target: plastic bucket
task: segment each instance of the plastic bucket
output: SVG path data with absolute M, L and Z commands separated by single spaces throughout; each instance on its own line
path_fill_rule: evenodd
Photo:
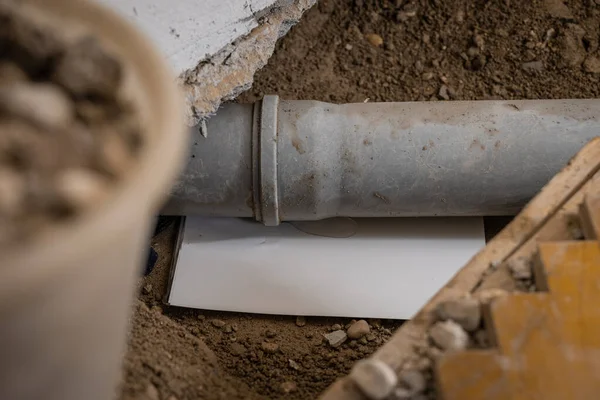
M 48 12 L 83 25 L 120 56 L 131 71 L 131 88 L 145 123 L 147 143 L 135 168 L 104 204 L 68 224 L 54 227 L 31 242 L 3 250 L 0 259 L 0 399 L 94 400 L 114 398 L 121 371 L 121 362 L 126 346 L 128 319 L 134 297 L 135 281 L 147 252 L 147 242 L 156 212 L 161 205 L 182 165 L 187 142 L 187 133 L 184 125 L 183 98 L 166 63 L 144 36 L 121 17 L 99 5 L 81 0 L 28 0 Z

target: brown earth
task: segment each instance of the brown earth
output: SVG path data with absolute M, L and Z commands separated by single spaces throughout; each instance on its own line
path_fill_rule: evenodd
M 528 0 L 417 0 L 322 0 L 281 42 L 266 68 L 258 73 L 254 87 L 239 100 L 252 101 L 266 94 L 278 94 L 285 98 L 322 100 L 336 102 L 373 101 L 445 100 L 449 99 L 594 98 L 600 94 L 600 63 L 598 47 L 600 30 L 600 0 Z M 160 255 L 156 269 L 140 283 L 140 300 L 154 311 L 143 305 L 136 307 L 129 351 L 126 359 L 122 399 L 303 399 L 314 398 L 338 377 L 346 374 L 355 361 L 370 354 L 388 339 L 401 321 L 370 321 L 372 335 L 366 340 L 348 341 L 336 349 L 323 342 L 323 334 L 350 323 L 349 319 L 308 318 L 304 326 L 297 326 L 295 317 L 276 317 L 178 309 L 162 306 L 160 301 L 165 291 L 175 230 L 171 228 L 154 238 L 153 245 Z M 496 230 L 505 220 L 495 218 L 485 221 Z

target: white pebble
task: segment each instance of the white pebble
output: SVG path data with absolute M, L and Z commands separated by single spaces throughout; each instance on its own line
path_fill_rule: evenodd
M 466 332 L 460 325 L 455 322 L 448 320 L 449 321 L 438 322 L 432 326 L 429 332 L 430 337 L 433 343 L 441 349 L 445 351 L 454 350 L 463 350 L 468 346 L 469 340 L 468 334 Z
M 353 368 L 349 375 L 349 377 L 368 398 L 372 400 L 379 400 L 384 399 L 392 393 L 398 382 L 398 379 L 393 369 L 383 362 L 378 360 L 369 359 L 358 362 Z

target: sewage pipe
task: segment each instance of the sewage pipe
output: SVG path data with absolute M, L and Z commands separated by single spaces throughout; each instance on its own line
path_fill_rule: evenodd
M 185 171 L 180 177 L 163 212 L 167 215 L 197 215 L 231 217 L 251 217 L 272 227 L 283 221 L 317 220 L 336 216 L 365 217 L 471 216 L 515 215 L 590 139 L 600 134 L 600 100 L 482 101 L 333 104 L 314 101 L 284 101 L 275 96 L 267 96 L 261 101 L 250 105 L 226 104 L 203 127 L 192 132 L 191 150 Z

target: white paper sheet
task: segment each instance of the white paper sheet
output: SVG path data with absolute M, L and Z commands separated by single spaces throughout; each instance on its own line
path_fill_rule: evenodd
M 168 301 L 172 305 L 204 309 L 270 314 L 408 319 L 458 271 L 485 244 L 482 218 L 402 218 L 356 219 L 356 234 L 346 238 L 321 237 L 305 233 L 286 223 L 276 227 L 266 227 L 253 221 L 230 218 L 191 218 L 187 217 L 183 240 L 175 269 Z

